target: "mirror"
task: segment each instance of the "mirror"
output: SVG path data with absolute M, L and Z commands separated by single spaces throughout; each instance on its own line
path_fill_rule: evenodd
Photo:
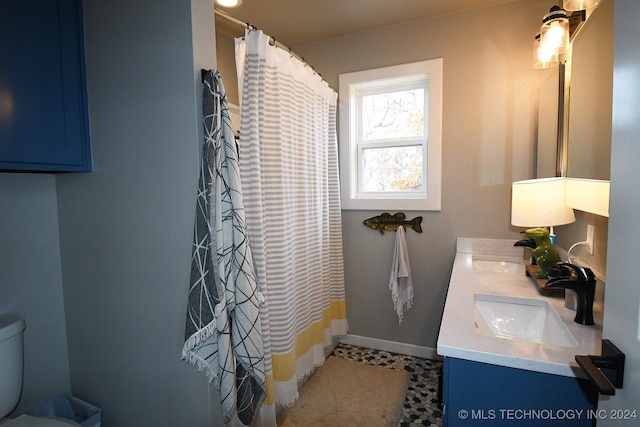
M 538 130 L 537 165 L 537 178 L 543 178 L 557 176 L 609 180 L 610 160 L 612 98 L 613 84 L 613 0 L 604 0 L 587 18 L 586 22 L 572 40 L 572 57 L 567 59 L 566 63 L 548 71 L 549 76 L 541 88 L 540 95 Z
M 574 178 L 586 178 L 602 180 L 610 180 L 610 156 L 612 125 L 613 59 L 614 42 L 613 35 L 613 0 L 603 1 L 591 14 L 573 42 L 572 58 L 567 64 L 565 81 L 569 82 L 567 150 L 567 176 Z
M 564 125 L 567 121 L 564 116 L 567 111 L 564 107 L 567 96 L 565 82 L 565 65 L 561 63 L 558 67 L 551 69 L 549 75 L 540 88 L 539 99 L 537 148 L 537 178 L 547 178 L 561 176 L 566 176 L 566 144 L 564 144 L 566 127 Z

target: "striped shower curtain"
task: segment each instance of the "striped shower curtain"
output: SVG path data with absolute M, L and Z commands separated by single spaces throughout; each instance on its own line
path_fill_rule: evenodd
M 286 51 L 269 45 L 269 37 L 259 31 L 247 31 L 244 38 L 236 40 L 236 55 L 241 101 L 240 152 L 240 171 L 246 211 L 246 219 L 261 292 L 267 298 L 261 309 L 267 378 L 267 394 L 264 411 L 293 403 L 298 398 L 298 382 L 325 360 L 325 349 L 335 337 L 347 333 L 345 300 L 336 126 L 337 94 L 309 67 Z

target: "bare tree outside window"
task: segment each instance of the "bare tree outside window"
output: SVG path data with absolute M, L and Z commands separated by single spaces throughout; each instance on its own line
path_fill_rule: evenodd
M 424 101 L 424 88 L 415 89 L 362 96 L 362 140 L 370 142 L 395 142 L 417 138 L 423 138 L 425 126 Z M 423 191 L 423 144 L 419 145 L 405 145 L 375 148 L 364 148 L 362 152 L 362 190 L 367 192 L 406 191 Z
M 363 190 L 369 192 L 402 191 L 420 191 L 424 188 L 422 183 L 423 167 L 423 155 L 422 146 L 397 147 L 368 149 L 363 150 Z
M 424 89 L 415 89 L 396 92 L 389 92 L 373 95 L 362 96 L 362 139 L 366 141 L 389 139 L 400 139 L 410 137 L 420 137 L 424 135 L 425 124 L 424 119 L 425 115 L 424 106 Z

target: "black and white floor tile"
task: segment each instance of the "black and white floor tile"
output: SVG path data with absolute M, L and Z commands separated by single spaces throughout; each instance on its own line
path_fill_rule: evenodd
M 442 366 L 442 362 L 403 355 L 344 344 L 339 344 L 333 352 L 332 356 L 370 364 L 368 365 L 380 366 L 408 371 L 411 375 L 410 381 L 404 404 L 403 412 L 398 427 L 431 426 L 442 426 L 442 415 L 438 395 L 438 381 Z

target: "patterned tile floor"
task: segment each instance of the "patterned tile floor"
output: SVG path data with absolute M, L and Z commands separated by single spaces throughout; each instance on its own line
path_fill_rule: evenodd
M 442 416 L 438 398 L 438 376 L 442 366 L 442 362 L 370 349 L 340 343 L 333 352 L 332 356 L 366 363 L 372 365 L 404 370 L 410 373 L 411 377 L 404 405 L 403 414 L 397 427 L 432 426 L 442 426 Z

